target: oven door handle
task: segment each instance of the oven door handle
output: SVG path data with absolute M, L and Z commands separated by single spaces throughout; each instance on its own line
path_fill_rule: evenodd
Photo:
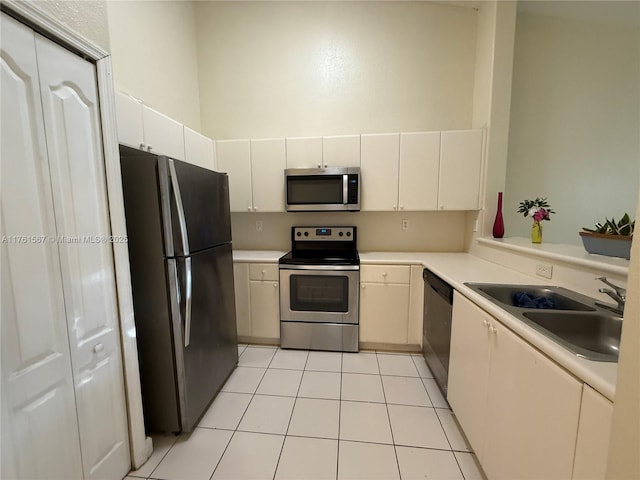
M 336 271 L 356 271 L 360 270 L 360 265 L 280 265 L 279 270 L 313 270 Z

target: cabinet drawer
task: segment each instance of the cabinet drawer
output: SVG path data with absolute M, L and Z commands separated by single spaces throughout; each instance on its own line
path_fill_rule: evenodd
M 279 273 L 278 264 L 250 264 L 249 268 L 250 270 L 249 277 L 250 275 L 250 280 L 258 280 L 279 281 Z
M 363 265 L 361 268 L 361 273 L 360 278 L 361 282 L 376 283 L 389 283 L 410 284 L 410 266 L 386 265 Z

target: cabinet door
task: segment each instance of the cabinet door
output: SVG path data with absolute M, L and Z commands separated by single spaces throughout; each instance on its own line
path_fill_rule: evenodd
M 58 244 L 73 370 L 83 466 L 85 478 L 122 478 L 130 468 L 127 420 L 125 402 L 115 275 L 108 209 L 95 66 L 41 36 L 36 36 L 36 44 L 48 154 L 51 167 L 51 179 L 58 234 L 77 241 Z
M 486 411 L 487 425 L 484 450 L 480 459 L 488 478 L 505 479 L 571 479 L 577 433 L 582 383 L 498 322 L 493 320 L 490 378 Z
M 165 155 L 178 160 L 185 160 L 185 155 L 183 125 L 163 114 L 143 105 L 142 107 L 143 117 L 144 139 L 145 137 L 146 150 L 152 153 L 160 155 Z
M 441 138 L 438 209 L 449 210 L 475 210 L 479 208 L 480 174 L 481 176 L 483 134 L 482 130 L 467 130 L 463 131 L 442 131 Z
M 361 203 L 363 211 L 393 211 L 398 209 L 398 175 L 399 153 L 399 134 L 374 134 L 361 136 L 361 169 L 362 183 Z
M 213 154 L 213 141 L 210 139 L 194 131 L 187 127 L 184 127 L 184 139 L 185 161 L 198 166 L 212 170 L 215 169 Z
M 279 291 L 279 283 L 275 281 L 250 281 L 250 304 L 252 328 L 252 336 L 264 339 L 280 339 Z
M 145 150 L 146 148 L 143 129 L 142 106 L 141 102 L 131 97 L 120 92 L 116 92 L 115 98 L 116 104 L 116 117 L 119 143 L 126 145 L 133 148 Z
M 409 285 L 403 284 L 379 283 L 361 283 L 360 298 L 360 341 L 367 342 L 402 344 L 407 344 L 409 305 Z
M 323 137 L 323 146 L 322 150 L 323 158 L 323 167 L 361 167 L 360 156 L 360 135 L 344 135 L 342 136 L 333 136 Z
M 437 210 L 440 154 L 440 132 L 420 132 L 418 133 L 401 133 L 400 138 L 399 189 L 399 209 L 416 211 Z
M 584 384 L 583 389 L 573 474 L 572 478 L 577 480 L 598 479 L 605 479 L 606 473 L 613 408 L 613 403 L 587 385 Z
M 251 317 L 250 304 L 249 281 L 249 263 L 234 263 L 234 286 L 236 309 L 237 335 L 240 337 L 247 337 L 251 336 Z
M 1 478 L 60 479 L 82 478 L 81 459 L 70 356 L 54 215 L 34 39 L 32 30 L 1 13 L 1 138 L 1 206 L 2 216 L 1 309 L 2 427 Z M 33 239 L 22 241 L 17 236 L 34 235 Z
M 321 168 L 323 163 L 322 152 L 322 137 L 294 137 L 286 139 L 286 168 Z
M 265 212 L 285 212 L 284 198 L 285 194 L 284 179 L 284 171 L 286 167 L 285 140 L 281 139 L 273 139 L 251 140 L 252 199 L 254 211 Z
M 455 292 L 454 297 L 452 320 L 451 343 L 447 398 L 473 449 L 479 457 L 482 457 L 485 426 L 485 410 L 487 398 L 487 385 L 489 377 L 490 348 L 489 325 L 491 318 L 466 298 Z
M 243 212 L 252 211 L 253 205 L 252 201 L 250 144 L 249 140 L 225 140 L 216 142 L 216 155 L 219 171 L 228 173 L 229 177 L 230 211 L 234 212 Z

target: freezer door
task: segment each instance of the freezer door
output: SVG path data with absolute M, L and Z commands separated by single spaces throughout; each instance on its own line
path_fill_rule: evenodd
M 184 256 L 215 246 L 230 242 L 231 238 L 230 212 L 228 178 L 227 174 L 219 173 L 177 160 L 161 157 L 158 164 L 159 170 L 159 182 L 161 187 L 167 251 L 167 257 Z
M 177 373 L 181 377 L 178 383 L 183 389 L 180 396 L 183 401 L 182 430 L 187 432 L 192 431 L 195 425 L 237 364 L 237 344 L 232 252 L 230 243 L 221 246 L 205 250 L 186 258 L 177 258 L 176 263 L 182 292 L 186 290 L 189 272 L 191 276 L 191 294 L 190 315 L 184 293 L 180 295 L 180 314 L 182 321 L 182 341 L 176 344 L 177 356 L 182 356 L 183 369 Z M 190 317 L 190 325 L 185 324 Z

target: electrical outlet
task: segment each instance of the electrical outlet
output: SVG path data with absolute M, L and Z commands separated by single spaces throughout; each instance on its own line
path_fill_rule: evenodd
M 479 221 L 477 218 L 474 222 L 473 227 L 473 232 L 477 232 L 479 227 Z
M 262 232 L 263 230 L 263 221 L 257 220 L 256 223 L 256 231 L 258 232 Z
M 536 264 L 536 275 L 542 277 L 549 279 L 551 279 L 552 275 L 553 265 L 549 264 L 539 263 L 540 264 Z
M 408 230 L 409 228 L 409 220 L 407 219 L 402 219 L 402 221 L 401 226 L 402 230 Z

